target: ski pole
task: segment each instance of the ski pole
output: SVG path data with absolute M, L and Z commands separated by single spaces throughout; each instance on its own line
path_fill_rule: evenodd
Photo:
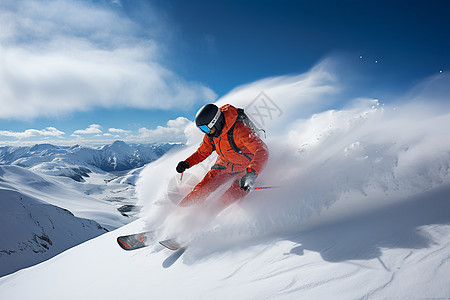
M 182 181 L 184 172 L 182 173 L 181 174 L 180 181 Z
M 256 187 L 252 189 L 257 190 L 268 189 L 279 188 L 279 186 L 262 186 L 260 187 Z

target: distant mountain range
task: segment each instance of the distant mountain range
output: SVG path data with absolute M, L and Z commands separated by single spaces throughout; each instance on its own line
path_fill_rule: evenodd
M 21 147 L 9 146 L 0 147 L 0 164 L 5 165 L 16 165 L 28 168 L 51 175 L 66 176 L 78 181 L 82 181 L 94 168 L 107 172 L 116 171 L 125 171 L 141 167 L 157 159 L 173 148 L 182 146 L 179 144 L 158 144 L 152 145 L 132 144 L 128 144 L 122 141 L 116 141 L 114 143 L 97 148 L 84 147 L 79 145 L 71 146 L 58 146 L 50 144 L 39 144 L 29 147 L 23 146 Z

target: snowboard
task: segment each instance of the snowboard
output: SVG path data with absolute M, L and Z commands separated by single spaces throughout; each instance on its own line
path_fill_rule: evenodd
M 153 232 L 151 231 L 147 231 L 149 232 L 144 232 L 140 233 L 121 236 L 118 237 L 117 240 L 118 243 L 121 248 L 128 251 L 130 250 L 134 250 L 142 248 L 148 246 L 149 244 L 153 239 Z

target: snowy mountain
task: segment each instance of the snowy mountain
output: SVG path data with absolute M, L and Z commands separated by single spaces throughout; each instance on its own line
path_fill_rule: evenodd
M 0 165 L 0 225 L 2 232 L 0 239 L 0 276 L 7 274 L 50 258 L 67 249 L 101 234 L 124 225 L 136 219 L 135 215 L 139 212 L 140 208 L 136 205 L 135 184 L 144 164 L 153 161 L 178 145 L 169 144 L 156 146 L 128 145 L 123 142 L 117 142 L 95 149 L 80 146 L 64 147 L 46 144 L 42 144 L 31 147 L 0 147 L 0 160 L 4 165 Z M 110 173 L 114 169 L 114 174 Z
M 93 205 L 87 202 L 80 192 L 79 196 L 72 192 L 72 199 L 68 198 L 70 194 L 66 187 L 58 186 L 58 183 L 17 166 L 0 166 L 0 197 L 1 201 L 0 226 L 2 233 L 0 237 L 0 274 L 4 275 L 23 267 L 27 267 L 50 258 L 61 252 L 82 242 L 107 232 L 108 231 L 95 221 L 74 216 L 69 210 L 61 208 L 50 203 L 60 204 L 64 207 L 71 206 L 70 201 L 75 202 L 73 209 L 83 203 L 83 210 L 89 210 Z M 112 209 L 102 212 L 106 215 L 113 213 Z M 114 219 L 111 214 L 107 218 L 109 223 Z M 92 217 L 91 213 L 85 212 L 86 215 Z M 48 199 L 51 197 L 57 197 L 60 199 Z M 94 198 L 88 200 L 93 203 Z
M 14 147 L 10 146 L 0 147 L 0 164 L 7 165 L 17 165 L 29 168 L 52 175 L 66 176 L 78 181 L 83 181 L 93 171 L 90 169 L 95 168 L 106 172 L 115 171 L 123 171 L 138 168 L 157 159 L 173 148 L 181 146 L 177 144 L 143 145 L 137 144 L 130 145 L 122 141 L 117 141 L 110 145 L 106 145 L 98 148 L 91 148 L 78 145 L 72 146 L 57 146 L 49 144 L 40 144 L 30 147 Z
M 2 233 L 0 239 L 1 251 L 0 249 L 1 276 L 48 259 L 82 242 L 93 238 L 106 232 L 107 230 L 94 221 L 75 217 L 70 211 L 46 203 L 26 195 L 21 194 L 20 192 L 6 187 L 3 184 L 0 190 L 0 195 L 2 203 L 2 216 L 0 219 L 0 225 L 2 229 Z

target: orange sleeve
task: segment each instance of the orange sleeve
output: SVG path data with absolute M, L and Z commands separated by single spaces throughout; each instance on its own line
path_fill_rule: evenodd
M 248 167 L 254 170 L 258 174 L 262 171 L 269 157 L 269 153 L 267 145 L 248 127 L 244 125 L 240 126 L 236 126 L 234 133 L 235 141 L 238 147 L 245 146 L 253 155 L 252 161 L 249 163 Z
M 196 152 L 194 153 L 188 158 L 185 160 L 189 163 L 189 167 L 191 167 L 201 162 L 210 156 L 214 149 L 214 147 L 212 143 L 206 134 L 205 134 L 202 142 Z

